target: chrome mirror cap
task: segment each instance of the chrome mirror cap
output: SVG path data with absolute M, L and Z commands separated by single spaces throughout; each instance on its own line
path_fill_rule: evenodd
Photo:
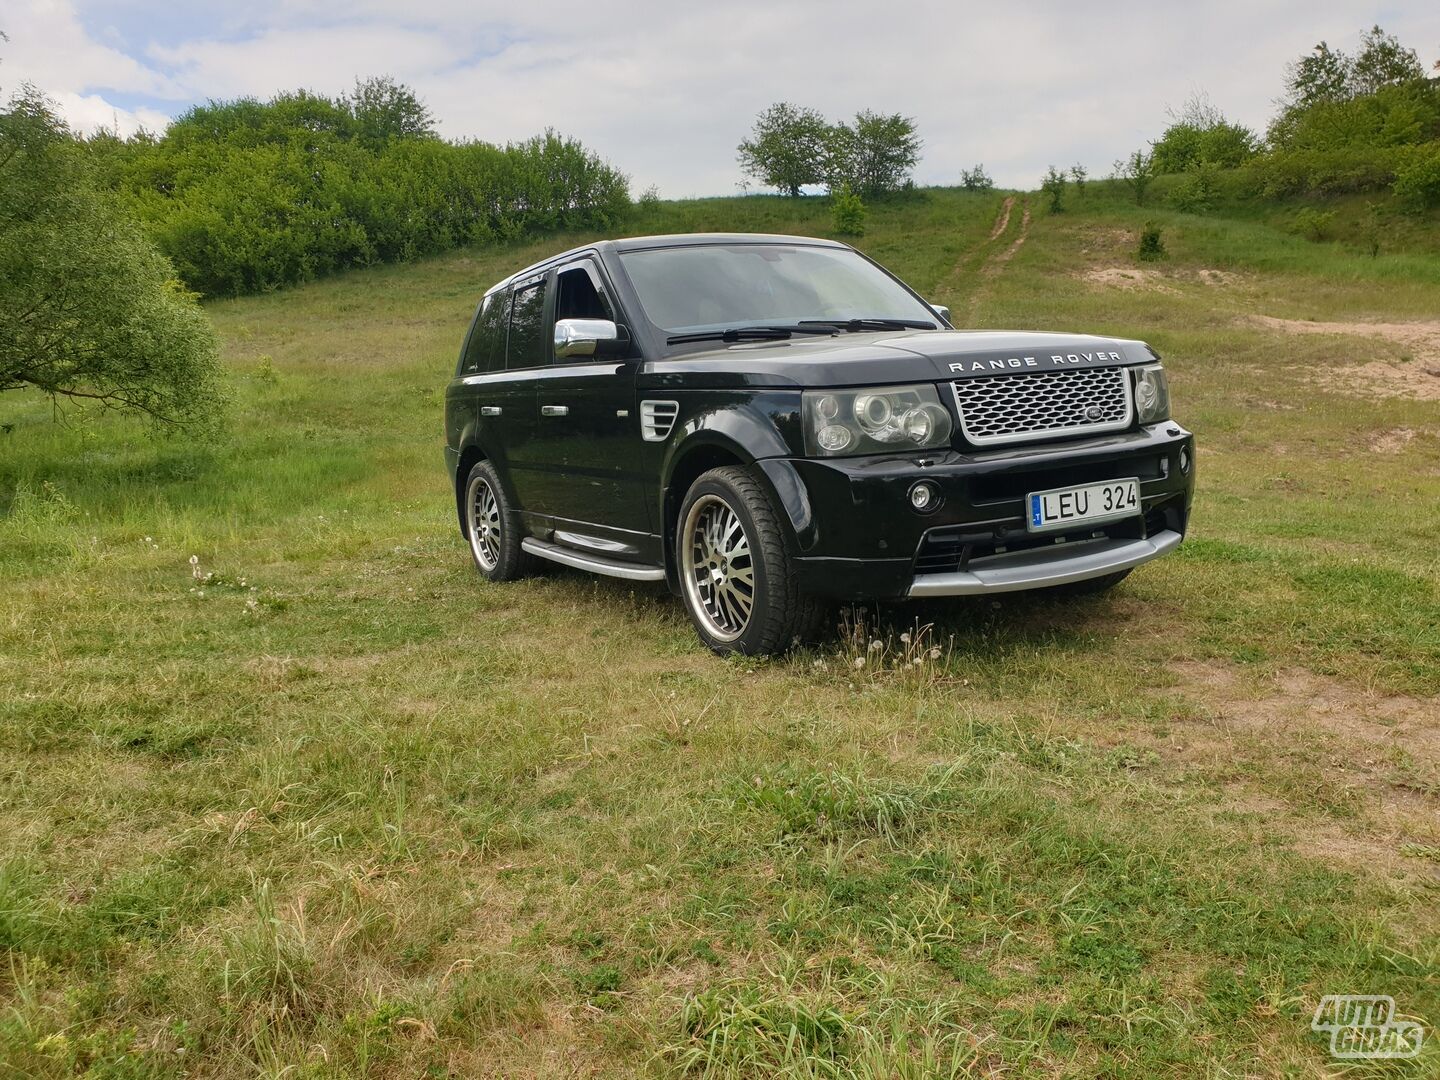
M 929 306 L 941 319 L 947 325 L 951 325 L 951 311 L 948 306 L 931 303 Z
M 556 321 L 554 329 L 554 350 L 557 359 L 594 356 L 604 343 L 619 342 L 619 332 L 615 322 L 601 319 L 561 319 Z

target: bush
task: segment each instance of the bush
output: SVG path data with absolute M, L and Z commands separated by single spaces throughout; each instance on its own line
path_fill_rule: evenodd
M 648 211 L 653 210 L 659 206 L 661 202 L 658 189 L 655 185 L 651 185 L 642 192 L 637 201 L 638 207 Z
M 1167 253 L 1163 242 L 1161 226 L 1153 222 L 1146 222 L 1140 234 L 1137 252 L 1137 256 L 1140 261 L 1157 261 L 1165 258 Z
M 1276 150 L 1256 159 L 1250 167 L 1256 175 L 1262 194 L 1271 198 L 1306 194 L 1333 195 L 1383 190 L 1392 186 L 1399 169 L 1409 157 L 1404 147 L 1376 147 L 1358 146 L 1331 150 Z
M 1063 199 L 1066 182 L 1066 174 L 1051 165 L 1041 185 L 1041 189 L 1048 199 L 1048 208 L 1051 213 L 1059 213 L 1063 211 Z
M 993 190 L 994 186 L 993 181 L 985 171 L 983 164 L 978 164 L 972 168 L 961 171 L 961 185 L 964 190 L 975 192 L 987 192 Z
M 1322 211 L 1308 206 L 1298 211 L 1292 222 L 1292 229 L 1296 234 L 1315 242 L 1325 241 L 1331 238 L 1331 231 L 1336 216 L 1334 211 Z
M 206 295 L 235 295 L 279 287 L 350 267 L 411 259 L 466 244 L 551 230 L 607 229 L 618 223 L 630 209 L 626 177 L 579 143 L 550 132 L 503 148 L 480 142 L 449 143 L 430 135 L 424 107 L 404 87 L 373 79 L 351 97 L 332 100 L 304 94 L 281 95 L 265 103 L 247 99 L 198 106 L 177 120 L 163 137 L 97 138 L 86 143 L 96 166 L 133 209 L 190 288 Z
M 1440 204 L 1440 145 L 1432 145 L 1411 155 L 1410 159 L 1397 170 L 1392 190 L 1399 201 L 1412 210 L 1422 210 Z
M 863 235 L 865 230 L 866 208 L 862 199 L 846 185 L 842 184 L 832 195 L 832 230 L 839 235 L 858 237 Z
M 1202 213 L 1212 208 L 1219 193 L 1219 169 L 1214 164 L 1202 161 L 1189 168 L 1170 194 L 1170 200 L 1177 209 L 1190 213 Z
M 1143 205 L 1146 193 L 1155 175 L 1153 157 L 1138 149 L 1127 158 L 1116 162 L 1114 168 L 1114 178 L 1122 180 L 1130 189 L 1137 206 Z

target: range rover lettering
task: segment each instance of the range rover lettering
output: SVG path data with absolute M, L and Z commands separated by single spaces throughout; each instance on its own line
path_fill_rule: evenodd
M 1193 437 L 1171 419 L 1166 376 L 1156 353 L 1144 342 L 1069 334 L 955 330 L 945 309 L 928 303 L 878 264 L 846 245 L 818 239 L 757 235 L 681 235 L 597 242 L 537 263 L 491 288 L 480 302 L 446 393 L 447 458 L 463 537 L 482 576 L 496 582 L 518 578 L 537 558 L 627 580 L 665 582 L 683 601 L 702 641 L 718 653 L 771 654 L 814 632 L 822 613 L 835 601 L 979 595 L 1031 588 L 1097 593 L 1182 543 L 1196 480 Z

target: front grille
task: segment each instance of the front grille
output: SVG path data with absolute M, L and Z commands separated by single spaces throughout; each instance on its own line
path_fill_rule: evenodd
M 1129 425 L 1131 417 L 1131 395 L 1129 371 L 1122 367 L 1097 368 L 1018 373 L 959 380 L 952 383 L 963 434 L 972 445 L 987 446 L 1038 439 L 1058 435 L 1075 435 L 1117 430 Z

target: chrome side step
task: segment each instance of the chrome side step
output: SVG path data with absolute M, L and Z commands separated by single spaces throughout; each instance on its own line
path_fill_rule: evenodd
M 658 582 L 665 580 L 664 568 L 616 562 L 593 555 L 582 554 L 532 537 L 525 537 L 521 542 L 522 549 L 538 557 L 592 573 L 634 581 Z

